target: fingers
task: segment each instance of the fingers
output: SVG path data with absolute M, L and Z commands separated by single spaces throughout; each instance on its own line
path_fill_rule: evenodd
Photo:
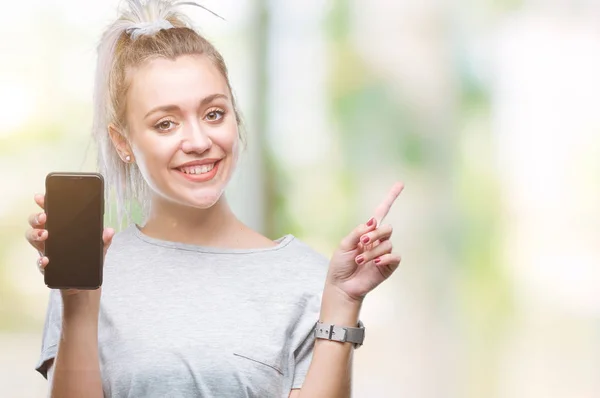
M 382 225 L 378 228 L 361 236 L 360 241 L 363 245 L 368 245 L 372 243 L 374 244 L 373 247 L 377 247 L 375 244 L 378 240 L 380 244 L 382 241 L 389 240 L 393 232 L 393 227 L 389 224 L 385 224 L 387 225 Z
M 46 222 L 47 217 L 46 216 L 45 212 L 41 212 L 39 213 L 33 213 L 29 216 L 28 221 L 31 227 L 34 228 L 43 228 Z
M 115 232 L 112 228 L 105 228 L 103 232 L 102 238 L 104 243 L 104 254 L 105 256 L 112 242 Z
M 28 217 L 28 222 L 31 228 L 26 231 L 25 236 L 27 240 L 38 252 L 42 256 L 45 249 L 45 242 L 48 236 L 48 233 L 45 229 L 45 224 L 47 220 L 46 213 L 43 211 L 38 213 L 33 213 Z M 40 194 L 34 194 L 34 200 L 39 207 L 44 210 L 45 200 L 44 195 Z
M 388 253 L 376 258 L 373 262 L 377 268 L 381 273 L 383 277 L 387 279 L 398 267 L 401 261 L 400 255 L 393 253 Z
M 45 249 L 45 242 L 48 237 L 48 230 L 34 228 L 26 230 L 26 238 L 29 243 L 39 252 L 43 253 Z
M 115 233 L 114 229 L 110 228 L 105 228 L 103 232 L 102 238 L 105 246 L 109 246 L 111 243 Z
M 376 226 L 376 222 L 375 218 L 371 218 L 367 223 L 361 224 L 354 229 L 350 234 L 343 239 L 340 245 L 340 249 L 344 251 L 351 251 L 357 248 L 360 242 L 360 238 L 365 234 L 373 230 Z
M 378 206 L 374 212 L 374 216 L 377 221 L 377 226 L 379 226 L 387 215 L 393 204 L 404 188 L 404 184 L 401 182 L 396 182 L 392 187 L 387 196 L 382 203 Z
M 393 248 L 392 244 L 390 240 L 387 240 L 382 242 L 378 245 L 372 249 L 361 254 L 356 257 L 355 261 L 359 265 L 366 263 L 379 257 L 391 252 Z
M 39 207 L 43 209 L 45 209 L 45 196 L 41 194 L 35 194 L 34 196 L 34 200 Z
M 43 256 L 41 256 L 37 261 L 38 271 L 39 269 L 40 273 L 44 274 L 45 269 L 49 262 L 49 260 L 47 257 Z

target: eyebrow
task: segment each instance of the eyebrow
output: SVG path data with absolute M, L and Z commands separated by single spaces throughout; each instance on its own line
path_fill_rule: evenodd
M 156 107 L 150 110 L 144 117 L 144 119 L 148 118 L 152 114 L 161 111 L 166 112 L 170 112 L 180 110 L 179 106 L 175 105 L 164 105 L 162 106 Z M 208 96 L 202 99 L 199 104 L 199 107 L 202 107 L 213 101 L 217 99 L 223 99 L 228 100 L 229 98 L 223 94 L 217 93 Z

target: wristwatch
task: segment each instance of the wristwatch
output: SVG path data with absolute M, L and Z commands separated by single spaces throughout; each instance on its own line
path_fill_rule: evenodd
M 315 338 L 318 338 L 341 342 L 348 342 L 353 343 L 355 349 L 359 348 L 363 343 L 365 335 L 365 328 L 362 322 L 359 319 L 358 323 L 358 327 L 344 327 L 318 321 L 316 325 L 314 334 Z

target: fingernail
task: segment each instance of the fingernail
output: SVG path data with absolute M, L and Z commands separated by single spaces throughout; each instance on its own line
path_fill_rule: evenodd
M 372 217 L 367 223 L 366 225 L 370 227 L 374 225 L 375 219 Z
M 360 265 L 364 262 L 364 258 L 362 255 L 356 258 L 356 262 L 359 266 Z
M 365 244 L 369 243 L 370 239 L 369 236 L 364 236 L 361 238 L 361 242 L 364 244 Z
M 42 260 L 43 260 L 41 256 L 37 261 L 38 267 L 41 267 L 42 265 Z
M 376 258 L 374 261 L 375 264 L 379 264 L 381 262 L 381 258 Z

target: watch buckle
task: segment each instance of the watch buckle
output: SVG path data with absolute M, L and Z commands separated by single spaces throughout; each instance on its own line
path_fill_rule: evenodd
M 341 338 L 341 342 L 346 342 L 347 330 L 347 328 L 342 328 L 343 332 L 343 334 Z
M 342 327 L 338 328 L 341 329 L 343 332 L 342 336 L 339 338 L 332 339 L 334 338 L 331 336 L 335 335 L 334 326 L 335 325 L 331 324 L 329 330 L 328 337 L 330 340 L 334 340 L 338 341 L 342 342 L 346 342 L 347 330 L 347 328 Z

